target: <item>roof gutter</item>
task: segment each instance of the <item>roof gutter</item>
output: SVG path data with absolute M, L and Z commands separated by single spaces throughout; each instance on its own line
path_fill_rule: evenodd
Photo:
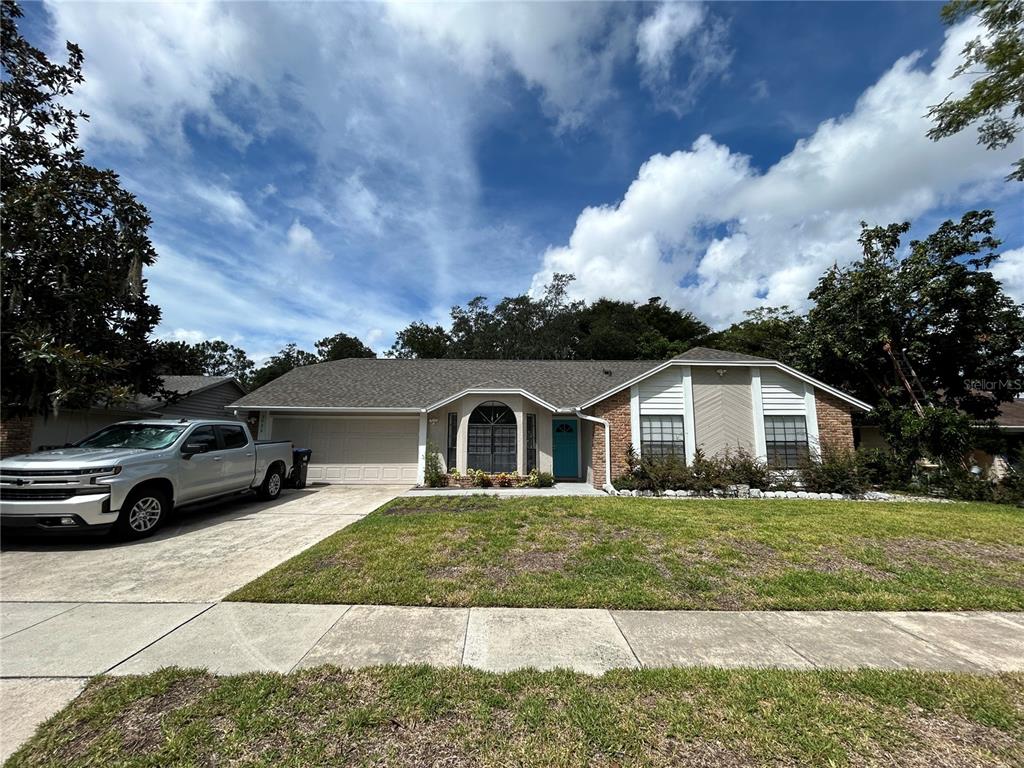
M 605 459 L 605 482 L 603 488 L 609 495 L 614 489 L 611 479 L 611 456 L 610 423 L 605 419 L 587 415 L 577 408 L 575 411 L 576 416 L 583 420 L 599 424 L 604 427 Z

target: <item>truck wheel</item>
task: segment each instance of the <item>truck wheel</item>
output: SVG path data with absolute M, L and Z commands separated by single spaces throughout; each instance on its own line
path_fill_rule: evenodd
M 152 535 L 167 518 L 171 510 L 171 502 L 164 492 L 156 488 L 142 488 L 129 494 L 122 507 L 115 526 L 116 532 L 123 538 L 131 540 L 144 538 Z
M 267 473 L 263 482 L 260 486 L 257 493 L 260 499 L 267 500 L 272 500 L 277 498 L 280 494 L 283 484 L 284 478 L 280 467 L 274 466 Z

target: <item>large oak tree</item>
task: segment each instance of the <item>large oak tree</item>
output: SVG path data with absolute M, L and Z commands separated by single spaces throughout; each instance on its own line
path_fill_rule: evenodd
M 145 207 L 121 186 L 117 174 L 88 165 L 78 144 L 77 122 L 87 117 L 62 103 L 82 81 L 82 50 L 68 42 L 66 64 L 54 63 L 22 37 L 16 24 L 23 11 L 11 0 L 3 0 L 0 12 L 2 19 L 2 60 L 0 145 L 3 185 L 0 195 L 3 329 L 0 335 L 3 374 L 2 403 L 5 414 L 22 415 L 127 398 L 136 392 L 151 393 L 159 387 L 148 336 L 159 320 L 159 309 L 148 300 L 142 270 L 157 258 L 147 233 L 151 220 Z

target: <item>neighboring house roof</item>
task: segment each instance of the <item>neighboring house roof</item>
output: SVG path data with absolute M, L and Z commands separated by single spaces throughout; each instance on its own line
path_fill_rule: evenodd
M 670 365 L 690 363 L 697 365 L 748 365 L 752 363 L 776 367 L 826 390 L 867 411 L 870 406 L 775 361 L 755 356 L 697 347 L 669 360 L 618 360 L 614 361 L 395 359 L 353 358 L 310 365 L 295 369 L 231 404 L 230 408 L 297 410 L 433 410 L 465 394 L 510 393 L 520 394 L 553 410 L 569 410 L 596 402 Z
M 1024 399 L 1019 398 L 1010 402 L 1002 404 L 996 417 L 995 421 L 1000 428 L 1012 430 L 1024 430 Z
M 194 395 L 211 388 L 230 381 L 234 381 L 242 392 L 246 390 L 231 376 L 175 375 L 161 377 L 161 387 L 166 390 L 182 398 Z M 155 396 L 140 395 L 135 399 L 134 407 L 148 411 L 162 408 L 167 402 Z

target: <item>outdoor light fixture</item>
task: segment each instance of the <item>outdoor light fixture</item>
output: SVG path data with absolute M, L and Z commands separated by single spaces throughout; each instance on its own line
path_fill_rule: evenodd
M 727 372 L 727 368 L 718 368 L 717 367 L 716 372 L 720 378 L 725 376 Z

